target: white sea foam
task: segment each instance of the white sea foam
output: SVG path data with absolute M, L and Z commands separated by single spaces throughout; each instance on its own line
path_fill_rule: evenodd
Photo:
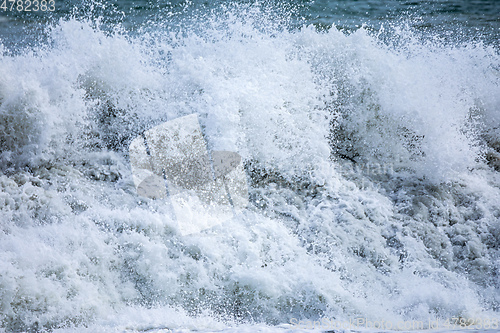
M 498 173 L 485 163 L 486 152 L 493 154 L 498 138 L 483 139 L 499 127 L 499 51 L 478 44 L 444 45 L 431 39 L 421 42 L 406 29 L 393 36 L 406 42 L 390 44 L 362 29 L 348 35 L 333 28 L 321 33 L 310 27 L 287 32 L 253 9 L 208 19 L 205 28 L 179 33 L 161 30 L 132 36 L 119 32 L 107 34 L 88 22 L 75 19 L 62 20 L 49 32 L 53 43 L 13 56 L 4 52 L 0 57 L 0 189 L 0 323 L 7 330 L 72 327 L 97 331 L 196 330 L 291 330 L 290 320 L 329 318 L 344 321 L 360 317 L 391 322 L 451 318 L 498 319 L 499 293 L 500 183 Z M 136 196 L 127 154 L 128 143 L 141 132 L 161 122 L 197 112 L 210 149 L 236 151 L 243 157 L 251 186 L 251 205 L 244 214 L 200 235 L 180 236 L 167 203 Z

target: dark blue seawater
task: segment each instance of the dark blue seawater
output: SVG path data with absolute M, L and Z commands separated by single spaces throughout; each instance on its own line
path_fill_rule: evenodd
M 419 1 L 385 0 L 293 1 L 204 1 L 106 1 L 102 2 L 55 0 L 55 12 L 20 12 L 16 10 L 0 10 L 0 37 L 5 45 L 29 43 L 42 39 L 44 27 L 49 24 L 53 24 L 61 18 L 76 17 L 93 19 L 100 18 L 103 22 L 113 25 L 119 22 L 125 29 L 133 31 L 141 28 L 152 29 L 159 23 L 164 27 L 177 25 L 181 26 L 186 23 L 182 18 L 196 13 L 198 20 L 202 20 L 206 13 L 219 10 L 227 5 L 244 4 L 252 4 L 275 12 L 277 16 L 285 19 L 289 28 L 299 28 L 305 25 L 313 25 L 321 29 L 327 29 L 333 25 L 340 29 L 353 31 L 362 26 L 378 31 L 383 27 L 389 27 L 406 25 L 422 33 L 451 41 L 480 40 L 498 47 L 500 35 L 500 2 L 495 0 L 450 1 L 446 0 Z

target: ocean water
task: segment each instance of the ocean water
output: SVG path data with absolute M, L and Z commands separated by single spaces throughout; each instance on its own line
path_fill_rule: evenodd
M 308 332 L 312 331 L 359 332 L 416 331 L 457 332 L 500 331 L 500 2 L 495 0 L 455 1 L 372 1 L 166 1 L 56 2 L 54 12 L 22 12 L 0 9 L 0 332 Z M 133 182 L 128 147 L 133 138 L 158 124 L 191 114 L 197 114 L 209 149 L 236 152 L 242 157 L 249 186 L 249 206 L 239 215 L 213 228 L 192 235 L 181 235 L 167 201 L 139 197 Z

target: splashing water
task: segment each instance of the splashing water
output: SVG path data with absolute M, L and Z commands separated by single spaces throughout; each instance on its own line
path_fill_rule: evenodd
M 239 5 L 208 14 L 190 29 L 170 29 L 165 25 L 130 33 L 118 28 L 110 33 L 93 21 L 79 18 L 62 19 L 47 31 L 49 41 L 15 54 L 0 48 L 0 327 L 8 331 L 87 327 L 97 331 L 171 329 L 215 330 L 235 326 L 250 330 L 302 320 L 367 318 L 392 322 L 442 320 L 452 317 L 499 319 L 500 169 L 500 56 L 496 48 L 472 41 L 451 45 L 431 38 L 420 38 L 409 28 L 392 28 L 380 35 L 363 28 L 347 33 L 333 27 L 321 32 L 311 26 L 291 28 L 260 7 Z M 137 196 L 129 164 L 128 146 L 134 137 L 160 123 L 193 113 L 198 114 L 209 149 L 239 152 L 250 184 L 250 204 L 245 212 L 215 228 L 191 236 L 181 236 L 165 201 Z

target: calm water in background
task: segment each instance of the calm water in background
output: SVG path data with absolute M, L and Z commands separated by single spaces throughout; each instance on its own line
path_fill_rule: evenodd
M 321 28 L 328 28 L 334 25 L 339 28 L 351 31 L 363 26 L 378 30 L 383 26 L 407 24 L 418 31 L 427 32 L 452 41 L 472 39 L 482 40 L 498 47 L 500 32 L 500 2 L 495 0 L 453 1 L 442 0 L 426 1 L 375 0 L 371 1 L 332 1 L 321 0 L 317 1 L 261 1 L 261 6 L 279 8 L 281 12 L 291 15 L 290 25 L 298 27 L 312 24 Z M 172 17 L 182 16 L 195 11 L 207 12 L 228 3 L 227 1 L 168 1 L 164 2 L 150 1 L 105 1 L 102 6 L 92 2 L 66 1 L 58 0 L 56 4 L 56 11 L 52 13 L 0 12 L 0 36 L 6 45 L 13 45 L 22 41 L 27 42 L 39 39 L 45 25 L 73 14 L 83 17 L 100 17 L 104 22 L 122 23 L 128 29 L 133 30 L 150 25 L 156 21 L 176 23 Z M 250 0 L 231 3 L 252 3 Z

